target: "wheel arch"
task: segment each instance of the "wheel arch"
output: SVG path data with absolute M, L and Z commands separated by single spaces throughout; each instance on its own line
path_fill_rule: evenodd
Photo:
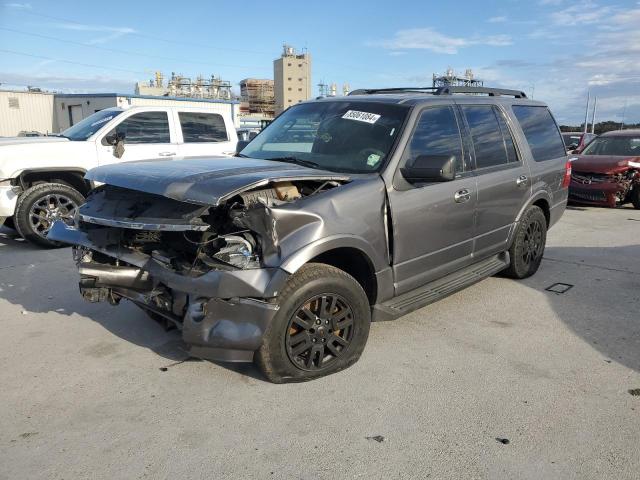
M 371 305 L 375 304 L 379 293 L 379 286 L 376 273 L 384 267 L 372 248 L 362 239 L 352 236 L 343 236 L 335 238 L 326 239 L 315 242 L 294 253 L 282 263 L 281 268 L 291 274 L 295 273 L 303 265 L 307 263 L 321 263 L 333 266 L 342 270 L 354 277 L 363 288 Z
M 85 197 L 93 187 L 92 183 L 84 179 L 87 170 L 77 167 L 60 167 L 58 168 L 47 168 L 23 169 L 17 177 L 18 183 L 24 191 L 26 190 L 36 182 L 45 182 L 54 183 L 54 181 L 61 181 L 80 192 Z

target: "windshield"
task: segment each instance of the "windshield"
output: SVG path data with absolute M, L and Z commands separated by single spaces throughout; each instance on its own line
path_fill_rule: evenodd
M 630 136 L 611 136 L 599 137 L 593 140 L 582 152 L 583 155 L 600 155 L 623 156 L 640 156 L 640 136 Z
M 61 135 L 74 141 L 85 141 L 107 123 L 121 113 L 124 110 L 118 109 L 108 109 L 106 110 L 102 110 L 84 119 L 62 132 Z
M 404 105 L 363 102 L 335 101 L 301 104 L 290 108 L 277 118 L 248 145 L 242 151 L 240 155 L 262 159 L 288 161 L 322 169 L 342 172 L 361 173 L 378 171 L 383 165 L 398 135 L 410 107 Z

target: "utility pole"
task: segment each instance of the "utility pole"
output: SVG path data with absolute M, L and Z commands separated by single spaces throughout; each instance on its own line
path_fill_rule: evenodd
M 623 109 L 622 116 L 622 120 L 620 129 L 623 130 L 624 128 L 625 115 L 626 111 L 627 104 L 627 100 L 625 98 L 625 103 Z
M 591 129 L 591 133 L 594 134 L 595 126 L 595 120 L 597 105 L 597 97 L 594 97 L 594 102 L 591 121 L 592 124 Z
M 588 95 L 587 100 L 585 112 L 584 129 L 584 134 L 588 133 L 588 118 L 590 99 L 590 91 L 587 91 Z

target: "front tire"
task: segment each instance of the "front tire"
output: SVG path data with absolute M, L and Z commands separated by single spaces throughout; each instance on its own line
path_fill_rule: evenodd
M 85 200 L 82 194 L 70 186 L 57 183 L 43 183 L 31 187 L 23 192 L 18 199 L 14 216 L 14 222 L 17 231 L 25 240 L 44 247 L 51 248 L 64 246 L 58 242 L 51 241 L 46 238 L 48 231 L 56 220 L 61 220 L 71 224 L 76 210 Z
M 296 382 L 307 381 L 343 370 L 358 360 L 367 341 L 370 325 L 370 307 L 368 299 L 361 285 L 349 274 L 333 266 L 311 263 L 304 266 L 290 278 L 279 296 L 281 301 L 279 310 L 264 335 L 262 347 L 256 352 L 256 363 L 266 377 L 274 383 Z
M 524 213 L 518 225 L 516 233 L 512 244 L 509 250 L 510 258 L 510 266 L 503 272 L 507 276 L 516 279 L 523 279 L 531 276 L 536 273 L 541 263 L 546 243 L 547 227 L 546 218 L 541 208 L 532 204 Z
M 635 209 L 639 209 L 640 211 L 640 184 L 636 184 L 631 192 L 630 198 L 633 205 Z

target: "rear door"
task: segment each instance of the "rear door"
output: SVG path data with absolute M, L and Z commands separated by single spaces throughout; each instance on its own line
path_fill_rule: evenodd
M 233 127 L 226 122 L 224 116 L 219 113 L 183 110 L 176 110 L 176 122 L 178 126 L 178 135 L 181 136 L 179 149 L 180 155 L 186 157 L 220 155 L 231 155 L 236 152 L 237 136 Z
M 424 108 L 418 115 L 415 125 L 393 180 L 393 188 L 388 190 L 388 194 L 393 224 L 393 265 L 396 294 L 403 293 L 469 264 L 471 260 L 474 231 L 474 215 L 476 204 L 476 182 L 472 172 L 468 171 L 466 150 L 463 146 L 458 117 L 455 106 L 449 104 Z M 409 184 L 402 176 L 400 170 L 406 163 L 420 155 L 456 155 L 456 175 L 455 180 L 422 184 Z
M 491 255 L 506 250 L 510 231 L 519 212 L 531 196 L 531 181 L 528 167 L 517 148 L 513 138 L 512 129 L 504 112 L 496 105 L 473 104 L 459 106 L 472 145 L 478 193 L 476 213 L 476 230 L 473 250 L 475 261 Z
M 160 158 L 174 158 L 178 153 L 178 146 L 171 131 L 169 114 L 166 109 L 134 113 L 126 117 L 111 130 L 102 135 L 97 144 L 99 165 L 130 161 Z M 115 134 L 123 135 L 124 139 L 122 156 L 118 157 L 117 149 L 107 143 L 106 138 Z

